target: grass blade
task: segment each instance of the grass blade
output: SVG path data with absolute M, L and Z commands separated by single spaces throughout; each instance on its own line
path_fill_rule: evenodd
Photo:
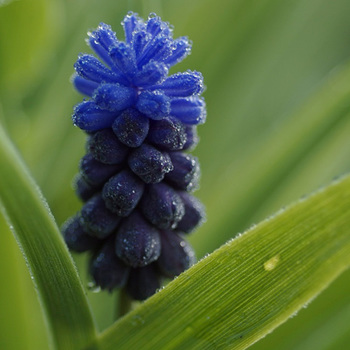
M 82 286 L 71 258 L 47 206 L 34 182 L 31 178 L 3 130 L 0 128 L 0 198 L 5 216 L 10 225 L 21 248 L 37 290 L 46 319 L 53 344 L 56 349 L 81 349 L 94 342 L 95 338 L 95 329 L 92 318 Z
M 350 235 L 348 229 L 350 221 L 350 177 L 346 177 L 304 200 L 300 201 L 261 223 L 236 239 L 231 241 L 197 264 L 168 285 L 164 290 L 154 296 L 118 322 L 102 335 L 100 341 L 100 349 L 106 350 L 113 349 L 118 345 L 119 349 L 244 349 L 263 337 L 289 318 L 309 302 L 350 265 Z

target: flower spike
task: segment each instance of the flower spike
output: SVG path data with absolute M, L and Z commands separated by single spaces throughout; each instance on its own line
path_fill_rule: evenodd
M 125 35 L 125 41 L 118 39 L 110 26 L 101 22 L 95 31 L 88 33 L 87 43 L 98 57 L 90 54 L 81 54 L 74 65 L 75 73 L 71 79 L 75 89 L 89 98 L 75 106 L 72 118 L 73 123 L 88 134 L 86 149 L 87 153 L 81 160 L 75 183 L 76 193 L 84 203 L 81 210 L 63 225 L 62 232 L 68 247 L 75 252 L 91 252 L 89 271 L 95 284 L 101 288 L 111 291 L 117 288 L 125 288 L 131 297 L 142 301 L 157 291 L 162 277 L 173 278 L 195 263 L 194 251 L 184 238 L 205 220 L 204 206 L 190 193 L 198 188 L 200 173 L 198 159 L 185 152 L 193 149 L 198 144 L 197 125 L 205 122 L 206 114 L 205 103 L 201 95 L 204 90 L 202 73 L 190 70 L 168 76 L 169 68 L 186 57 L 191 52 L 191 42 L 185 37 L 173 39 L 173 29 L 159 17 L 152 13 L 145 22 L 136 13 L 128 13 L 122 23 Z

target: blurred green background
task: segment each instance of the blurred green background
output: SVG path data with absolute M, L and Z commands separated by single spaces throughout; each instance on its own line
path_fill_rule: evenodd
M 205 78 L 208 113 L 207 123 L 199 128 L 201 141 L 194 153 L 199 157 L 202 169 L 201 189 L 196 193 L 207 207 L 207 221 L 190 239 L 200 259 L 240 232 L 291 202 L 349 171 L 350 121 L 350 2 L 346 0 L 293 0 L 289 1 L 267 0 L 151 0 L 147 1 L 75 0 L 21 0 L 17 1 L 0 1 L 0 120 L 11 136 L 41 189 L 59 225 L 81 207 L 70 186 L 80 158 L 84 153 L 84 134 L 73 126 L 70 119 L 72 107 L 82 99 L 73 89 L 69 81 L 77 55 L 81 52 L 91 52 L 84 42 L 87 30 L 95 28 L 101 21 L 111 24 L 118 36 L 122 38 L 121 20 L 130 9 L 146 18 L 150 12 L 155 12 L 175 27 L 175 37 L 186 35 L 193 41 L 193 52 L 185 61 L 173 68 L 173 72 L 189 69 L 201 71 Z M 23 258 L 4 220 L 0 216 L 0 349 L 48 349 L 47 338 L 39 304 Z M 350 275 L 348 271 L 309 306 L 266 338 L 254 345 L 251 349 L 343 349 L 350 341 Z M 116 294 L 94 293 L 86 289 L 100 329 L 105 329 L 112 321 Z M 85 285 L 89 284 L 83 256 L 74 256 Z

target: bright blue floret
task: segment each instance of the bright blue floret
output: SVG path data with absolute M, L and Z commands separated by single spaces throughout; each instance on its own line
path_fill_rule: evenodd
M 183 237 L 204 222 L 205 214 L 203 204 L 189 193 L 198 188 L 200 173 L 198 159 L 184 152 L 194 148 L 198 144 L 197 125 L 205 122 L 206 114 L 204 98 L 200 97 L 204 89 L 202 73 L 190 71 L 169 75 L 169 68 L 184 59 L 191 52 L 191 44 L 185 36 L 173 40 L 173 29 L 154 14 L 145 22 L 132 12 L 126 16 L 123 22 L 125 41 L 120 41 L 110 27 L 102 22 L 95 31 L 89 33 L 87 42 L 97 56 L 89 54 L 81 54 L 74 66 L 76 72 L 72 79 L 75 88 L 88 98 L 75 106 L 72 118 L 74 124 L 87 133 L 86 155 L 81 160 L 75 183 L 76 193 L 84 203 L 81 210 L 65 224 L 62 230 L 68 247 L 75 252 L 89 251 L 91 255 L 89 270 L 94 282 L 103 289 L 125 288 L 133 299 L 143 300 L 152 295 L 160 286 L 161 277 L 172 278 L 190 267 L 195 261 L 194 251 Z

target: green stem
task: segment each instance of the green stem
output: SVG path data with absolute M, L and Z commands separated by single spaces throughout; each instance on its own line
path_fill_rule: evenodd
M 117 310 L 115 319 L 117 320 L 125 315 L 130 311 L 131 311 L 132 305 L 132 301 L 128 295 L 124 287 L 120 292 L 118 298 L 118 308 Z

